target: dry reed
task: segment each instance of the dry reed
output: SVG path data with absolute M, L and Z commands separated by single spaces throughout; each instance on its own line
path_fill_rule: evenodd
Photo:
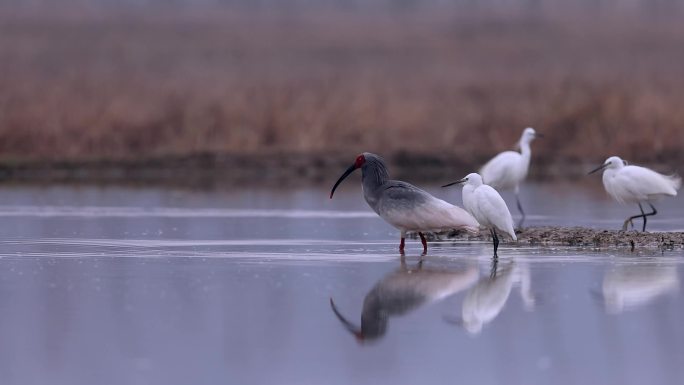
M 425 12 L 365 15 L 353 12 L 321 10 L 296 14 L 261 13 L 224 10 L 210 13 L 74 14 L 0 13 L 0 162 L 126 160 L 196 154 L 331 154 L 349 157 L 363 149 L 389 155 L 446 156 L 468 164 L 480 162 L 500 150 L 512 147 L 523 128 L 531 125 L 547 135 L 534 149 L 538 162 L 559 164 L 588 160 L 598 162 L 615 153 L 636 162 L 664 162 L 674 166 L 684 158 L 684 23 L 678 18 L 654 21 L 628 15 L 583 17 L 555 15 L 540 16 Z

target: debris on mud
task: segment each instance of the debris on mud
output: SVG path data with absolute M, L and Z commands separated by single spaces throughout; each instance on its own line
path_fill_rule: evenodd
M 530 227 L 516 230 L 519 244 L 538 245 L 581 246 L 604 247 L 608 246 L 627 247 L 633 248 L 638 247 L 684 248 L 684 232 L 648 232 L 596 229 L 581 227 L 566 227 L 546 226 L 544 227 Z M 473 235 L 463 231 L 452 231 L 428 235 L 428 240 L 478 240 L 487 241 L 491 239 L 487 231 L 481 231 L 479 235 Z

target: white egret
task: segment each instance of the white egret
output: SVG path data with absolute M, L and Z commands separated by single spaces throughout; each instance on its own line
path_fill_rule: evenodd
M 665 196 L 676 196 L 681 184 L 681 178 L 675 175 L 663 175 L 647 168 L 628 164 L 618 156 L 611 156 L 599 167 L 589 172 L 590 174 L 604 169 L 602 180 L 606 191 L 614 199 L 620 203 L 638 203 L 641 214 L 632 216 L 626 219 L 623 224 L 623 230 L 627 230 L 627 225 L 637 218 L 643 218 L 643 225 L 642 232 L 646 230 L 647 217 L 656 215 L 657 211 L 651 202 Z M 653 211 L 645 214 L 641 203 L 647 203 Z
M 471 173 L 461 180 L 444 185 L 443 187 L 450 186 L 456 184 L 464 184 L 463 189 L 463 203 L 465 208 L 477 221 L 480 225 L 488 228 L 493 238 L 494 250 L 494 257 L 497 257 L 497 251 L 499 243 L 499 239 L 496 230 L 498 230 L 509 235 L 514 241 L 518 241 L 513 228 L 513 221 L 509 210 L 505 202 L 498 192 L 493 188 L 483 183 L 482 177 L 476 173 Z
M 509 151 L 501 152 L 489 161 L 480 169 L 480 173 L 485 184 L 490 186 L 499 191 L 503 191 L 513 189 L 516 197 L 517 206 L 522 216 L 520 223 L 524 220 L 525 214 L 522 208 L 519 197 L 519 186 L 526 177 L 529 169 L 531 154 L 530 144 L 536 137 L 543 137 L 532 128 L 525 128 L 518 143 L 521 152 L 513 151 Z

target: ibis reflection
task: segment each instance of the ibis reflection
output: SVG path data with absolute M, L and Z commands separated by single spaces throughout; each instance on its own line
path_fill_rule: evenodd
M 461 270 L 452 270 L 425 268 L 422 260 L 413 268 L 409 268 L 402 257 L 401 267 L 387 275 L 379 281 L 375 285 L 365 297 L 362 310 L 360 328 L 345 318 L 336 307 L 332 297 L 330 300 L 331 308 L 344 327 L 360 341 L 370 341 L 379 339 L 387 332 L 389 317 L 404 315 L 424 304 L 438 301 L 468 288 L 478 279 L 478 269 L 474 266 L 465 268 Z

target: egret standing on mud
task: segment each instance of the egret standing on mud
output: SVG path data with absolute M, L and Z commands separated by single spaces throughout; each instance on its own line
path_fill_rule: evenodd
M 331 191 L 330 196 L 331 200 L 338 185 L 350 174 L 360 167 L 362 171 L 362 186 L 364 197 L 369 206 L 384 220 L 401 231 L 401 238 L 399 250 L 403 254 L 404 250 L 406 231 L 418 232 L 423 246 L 423 253 L 427 253 L 427 242 L 422 232 L 429 231 L 439 231 L 457 229 L 464 229 L 470 232 L 479 232 L 478 222 L 465 210 L 439 199 L 420 189 L 408 183 L 389 179 L 389 174 L 383 159 L 377 155 L 368 152 L 358 155 L 355 161 L 336 182 Z
M 642 232 L 646 230 L 647 217 L 656 215 L 657 211 L 651 202 L 665 196 L 676 196 L 681 184 L 681 178 L 675 175 L 670 176 L 661 174 L 647 168 L 631 165 L 616 156 L 611 156 L 601 166 L 589 172 L 590 174 L 604 169 L 602 180 L 606 191 L 614 199 L 620 203 L 638 203 L 641 214 L 632 216 L 626 219 L 623 224 L 623 230 L 627 230 L 627 225 L 637 218 L 643 218 Z M 653 211 L 645 214 L 641 203 L 647 203 Z
M 476 173 L 471 173 L 461 180 L 442 186 L 447 187 L 456 184 L 464 184 L 462 193 L 464 206 L 469 213 L 473 215 L 479 224 L 490 229 L 490 233 L 493 239 L 494 249 L 494 257 L 498 257 L 497 252 L 499 240 L 496 230 L 506 233 L 515 241 L 518 241 L 514 231 L 512 217 L 504 200 L 494 188 L 483 183 L 482 177 Z
M 522 216 L 520 223 L 526 218 L 519 199 L 519 188 L 520 184 L 526 177 L 528 172 L 531 156 L 530 144 L 535 138 L 543 136 L 535 132 L 534 128 L 528 127 L 523 132 L 518 145 L 521 151 L 520 153 L 516 151 L 506 151 L 498 154 L 484 165 L 480 171 L 484 183 L 500 191 L 513 189 L 516 196 L 517 206 Z

